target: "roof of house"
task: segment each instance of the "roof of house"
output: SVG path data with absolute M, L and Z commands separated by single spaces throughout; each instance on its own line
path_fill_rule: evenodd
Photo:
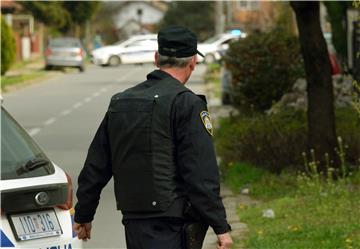
M 159 10 L 159 11 L 163 12 L 167 11 L 168 7 L 168 3 L 164 1 L 156 1 L 153 0 L 149 1 L 127 1 L 115 2 L 109 2 L 109 4 L 115 5 L 114 8 L 116 8 L 120 10 L 124 7 L 131 4 L 138 3 L 143 3 L 148 5 Z
M 13 0 L 1 0 L 1 9 L 21 9 L 21 5 L 20 5 Z

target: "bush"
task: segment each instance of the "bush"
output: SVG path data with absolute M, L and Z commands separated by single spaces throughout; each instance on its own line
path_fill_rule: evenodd
M 4 75 L 6 72 L 10 67 L 14 61 L 15 59 L 16 46 L 14 38 L 11 30 L 4 20 L 5 19 L 1 18 L 1 75 Z
M 268 170 L 273 172 L 280 173 L 286 168 L 293 170 L 304 170 L 304 162 L 302 154 L 306 150 L 307 138 L 307 122 L 305 112 L 288 110 L 270 116 L 259 114 L 255 114 L 252 116 L 243 116 L 231 117 L 220 121 L 220 128 L 216 133 L 216 140 L 217 150 L 222 160 L 222 166 L 226 169 L 231 162 L 245 162 Z M 345 153 L 347 163 L 351 165 L 355 165 L 359 164 L 360 152 L 360 119 L 352 108 L 346 108 L 337 110 L 336 114 L 337 118 L 337 134 L 342 137 L 346 149 Z
M 237 42 L 232 43 L 225 57 L 225 62 L 232 74 L 232 83 L 235 89 L 234 96 L 234 104 L 243 111 L 252 109 L 262 111 L 269 109 L 273 102 L 277 102 L 293 85 L 298 78 L 304 76 L 303 65 L 298 38 L 285 32 L 277 30 L 267 33 L 255 33 L 248 36 L 248 37 Z

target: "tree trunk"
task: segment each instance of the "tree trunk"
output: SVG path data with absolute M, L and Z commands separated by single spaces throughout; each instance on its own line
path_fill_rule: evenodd
M 291 1 L 291 6 L 295 12 L 299 34 L 301 49 L 304 61 L 307 84 L 308 102 L 308 108 L 307 112 L 308 122 L 308 140 L 309 150 L 314 149 L 316 160 L 320 162 L 320 170 L 326 171 L 325 162 L 325 153 L 329 155 L 330 160 L 334 162 L 332 167 L 339 167 L 338 162 L 338 157 L 335 151 L 337 147 L 337 141 L 335 125 L 334 103 L 334 99 L 330 61 L 326 43 L 320 26 L 319 1 L 304 2 L 296 1 Z

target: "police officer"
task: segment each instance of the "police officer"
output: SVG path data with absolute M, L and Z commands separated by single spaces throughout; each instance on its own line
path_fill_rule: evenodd
M 194 241 L 203 239 L 204 233 L 199 230 L 201 235 L 188 233 L 198 228 L 187 229 L 196 221 L 212 227 L 218 238 L 218 248 L 225 249 L 231 247 L 232 241 L 229 234 L 230 228 L 226 220 L 225 210 L 220 195 L 218 168 L 212 142 L 213 131 L 210 116 L 207 110 L 205 97 L 196 95 L 184 86 L 195 68 L 197 54 L 203 56 L 197 49 L 197 39 L 194 33 L 183 27 L 169 27 L 158 32 L 158 50 L 155 54 L 155 64 L 160 68 L 147 75 L 147 80 L 112 97 L 108 110 L 90 146 L 86 160 L 78 179 L 77 203 L 75 207 L 75 218 L 74 229 L 82 240 L 90 239 L 92 221 L 99 202 L 101 190 L 113 176 L 117 209 L 122 211 L 128 249 L 181 249 L 191 247 Z

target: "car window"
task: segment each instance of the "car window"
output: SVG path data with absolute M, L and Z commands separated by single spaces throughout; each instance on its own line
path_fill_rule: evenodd
M 237 39 L 234 38 L 230 38 L 226 40 L 221 43 L 222 44 L 229 44 Z
M 16 171 L 17 169 L 28 162 L 30 160 L 35 159 L 43 159 L 48 160 L 47 158 L 41 150 L 35 143 L 32 139 L 18 124 L 2 107 L 1 110 L 1 180 L 15 179 L 39 176 L 49 175 L 54 173 L 54 166 L 50 163 L 44 167 L 40 167 L 22 174 L 20 176 Z
M 217 35 L 208 39 L 203 42 L 204 43 L 210 44 L 220 39 L 222 36 L 220 33 L 219 35 Z
M 132 43 L 127 45 L 126 47 L 130 47 L 141 46 L 145 46 L 149 44 L 150 42 L 150 40 L 139 40 L 137 41 L 136 41 Z
M 123 39 L 119 41 L 112 44 L 113 46 L 118 45 L 119 45 L 125 42 L 126 40 Z
M 56 47 L 60 48 L 67 47 L 81 47 L 81 44 L 79 40 L 75 39 L 54 39 L 49 41 L 49 46 L 52 47 Z

